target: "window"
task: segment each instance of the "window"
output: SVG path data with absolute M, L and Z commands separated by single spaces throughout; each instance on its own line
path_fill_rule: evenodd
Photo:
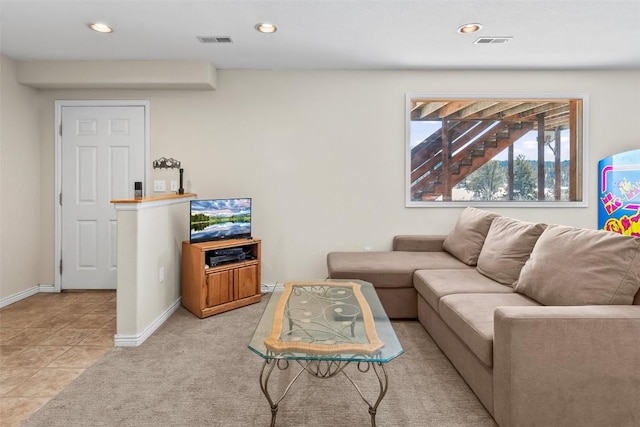
M 514 97 L 486 98 L 407 95 L 407 206 L 432 206 L 470 204 L 498 204 L 507 203 L 526 206 L 537 205 L 578 205 L 583 206 L 584 172 L 583 126 L 585 97 Z

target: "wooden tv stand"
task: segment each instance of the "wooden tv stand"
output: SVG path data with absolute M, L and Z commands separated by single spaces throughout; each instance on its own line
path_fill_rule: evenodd
M 182 305 L 192 313 L 201 318 L 227 311 L 261 301 L 261 239 L 236 239 L 218 241 L 197 243 L 183 242 L 182 247 L 182 278 L 181 282 L 182 296 Z M 226 249 L 230 248 L 242 248 L 247 255 L 244 260 L 227 262 L 214 266 L 209 266 L 209 260 L 215 250 Z

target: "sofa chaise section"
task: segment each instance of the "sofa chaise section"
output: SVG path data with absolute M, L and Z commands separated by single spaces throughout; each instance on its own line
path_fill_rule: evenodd
M 393 250 L 385 252 L 333 252 L 328 254 L 327 261 L 329 277 L 333 279 L 357 279 L 366 281 L 373 284 L 387 314 L 391 318 L 399 319 L 406 318 L 413 319 L 417 318 L 417 307 L 416 290 L 413 283 L 414 271 L 435 268 L 466 269 L 472 268 L 441 249 L 445 236 L 427 236 L 423 238 L 414 236 L 395 236 L 393 244 Z

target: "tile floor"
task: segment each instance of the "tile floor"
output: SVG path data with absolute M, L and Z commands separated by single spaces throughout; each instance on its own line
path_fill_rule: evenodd
M 116 291 L 88 291 L 84 292 L 40 293 L 0 309 L 0 427 L 18 426 L 113 347 L 113 338 L 116 331 Z

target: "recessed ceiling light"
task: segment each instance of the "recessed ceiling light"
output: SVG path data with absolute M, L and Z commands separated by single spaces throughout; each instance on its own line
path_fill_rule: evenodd
M 278 28 L 275 25 L 267 23 L 258 23 L 260 24 L 256 24 L 255 29 L 260 32 L 263 33 L 272 33 L 276 32 Z
M 478 23 L 471 23 L 463 25 L 457 29 L 457 32 L 462 34 L 471 33 L 479 31 L 482 27 L 482 25 Z
M 105 24 L 101 23 L 92 23 L 88 25 L 91 30 L 102 33 L 109 33 L 113 32 L 113 28 Z

